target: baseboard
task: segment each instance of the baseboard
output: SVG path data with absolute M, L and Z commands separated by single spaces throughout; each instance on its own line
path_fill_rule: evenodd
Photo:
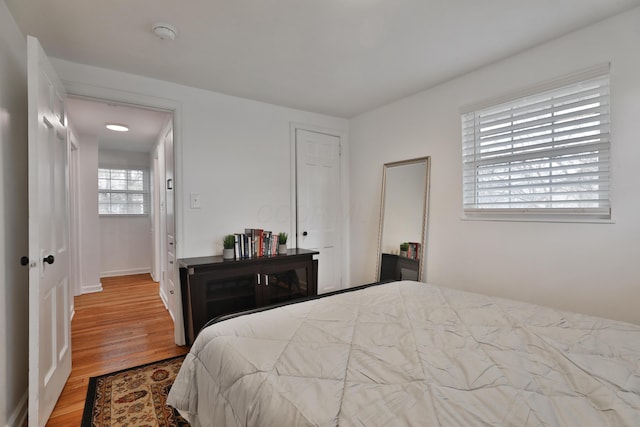
M 338 290 L 341 289 L 335 286 L 331 286 L 333 287 L 328 287 L 321 290 L 319 288 L 318 293 L 319 294 L 323 294 L 333 292 Z
M 17 407 L 15 409 L 8 420 L 6 426 L 9 427 L 20 427 L 25 425 L 27 419 L 28 413 L 28 389 L 27 391 L 20 400 Z
M 168 299 L 165 293 L 161 289 L 159 293 L 161 299 L 166 309 L 169 313 L 175 325 L 175 320 L 172 312 L 169 308 L 168 303 Z
M 164 290 L 160 289 L 159 294 L 162 301 L 165 307 L 168 311 L 170 311 L 168 305 L 168 299 L 166 295 L 163 291 Z
M 152 271 L 149 267 L 143 267 L 141 268 L 126 269 L 120 270 L 115 270 L 103 272 L 100 273 L 100 277 L 111 277 L 131 275 L 149 273 Z
M 89 293 L 100 292 L 103 290 L 102 285 L 100 282 L 96 285 L 82 285 L 81 288 L 81 293 L 84 294 Z

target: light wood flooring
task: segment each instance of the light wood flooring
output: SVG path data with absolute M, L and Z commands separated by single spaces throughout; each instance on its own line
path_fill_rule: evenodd
M 149 274 L 135 275 L 101 279 L 103 292 L 82 295 L 74 298 L 75 315 L 72 321 L 72 372 L 59 400 L 46 426 L 80 426 L 89 378 L 135 366 L 187 353 L 189 348 L 174 345 L 173 322 L 159 296 L 159 284 L 152 281 Z

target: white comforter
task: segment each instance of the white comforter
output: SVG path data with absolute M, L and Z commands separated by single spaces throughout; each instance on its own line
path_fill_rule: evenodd
M 411 426 L 640 426 L 640 326 L 412 282 L 395 282 L 231 319 L 208 327 L 198 336 L 169 394 L 167 403 L 189 414 L 193 426 Z

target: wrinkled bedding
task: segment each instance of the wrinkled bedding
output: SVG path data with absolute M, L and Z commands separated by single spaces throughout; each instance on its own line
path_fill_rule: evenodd
M 226 320 L 204 329 L 195 341 L 170 392 L 167 402 L 187 414 L 193 426 L 474 426 L 640 426 L 640 326 L 414 282 L 403 281 L 365 288 Z

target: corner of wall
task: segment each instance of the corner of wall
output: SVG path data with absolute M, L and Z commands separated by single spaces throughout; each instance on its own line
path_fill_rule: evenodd
M 82 294 L 100 292 L 104 291 L 101 282 L 97 282 L 99 283 L 96 285 L 82 285 L 81 288 Z
M 14 411 L 11 415 L 7 422 L 6 427 L 20 427 L 26 424 L 28 412 L 28 391 L 23 394 L 23 395 Z

